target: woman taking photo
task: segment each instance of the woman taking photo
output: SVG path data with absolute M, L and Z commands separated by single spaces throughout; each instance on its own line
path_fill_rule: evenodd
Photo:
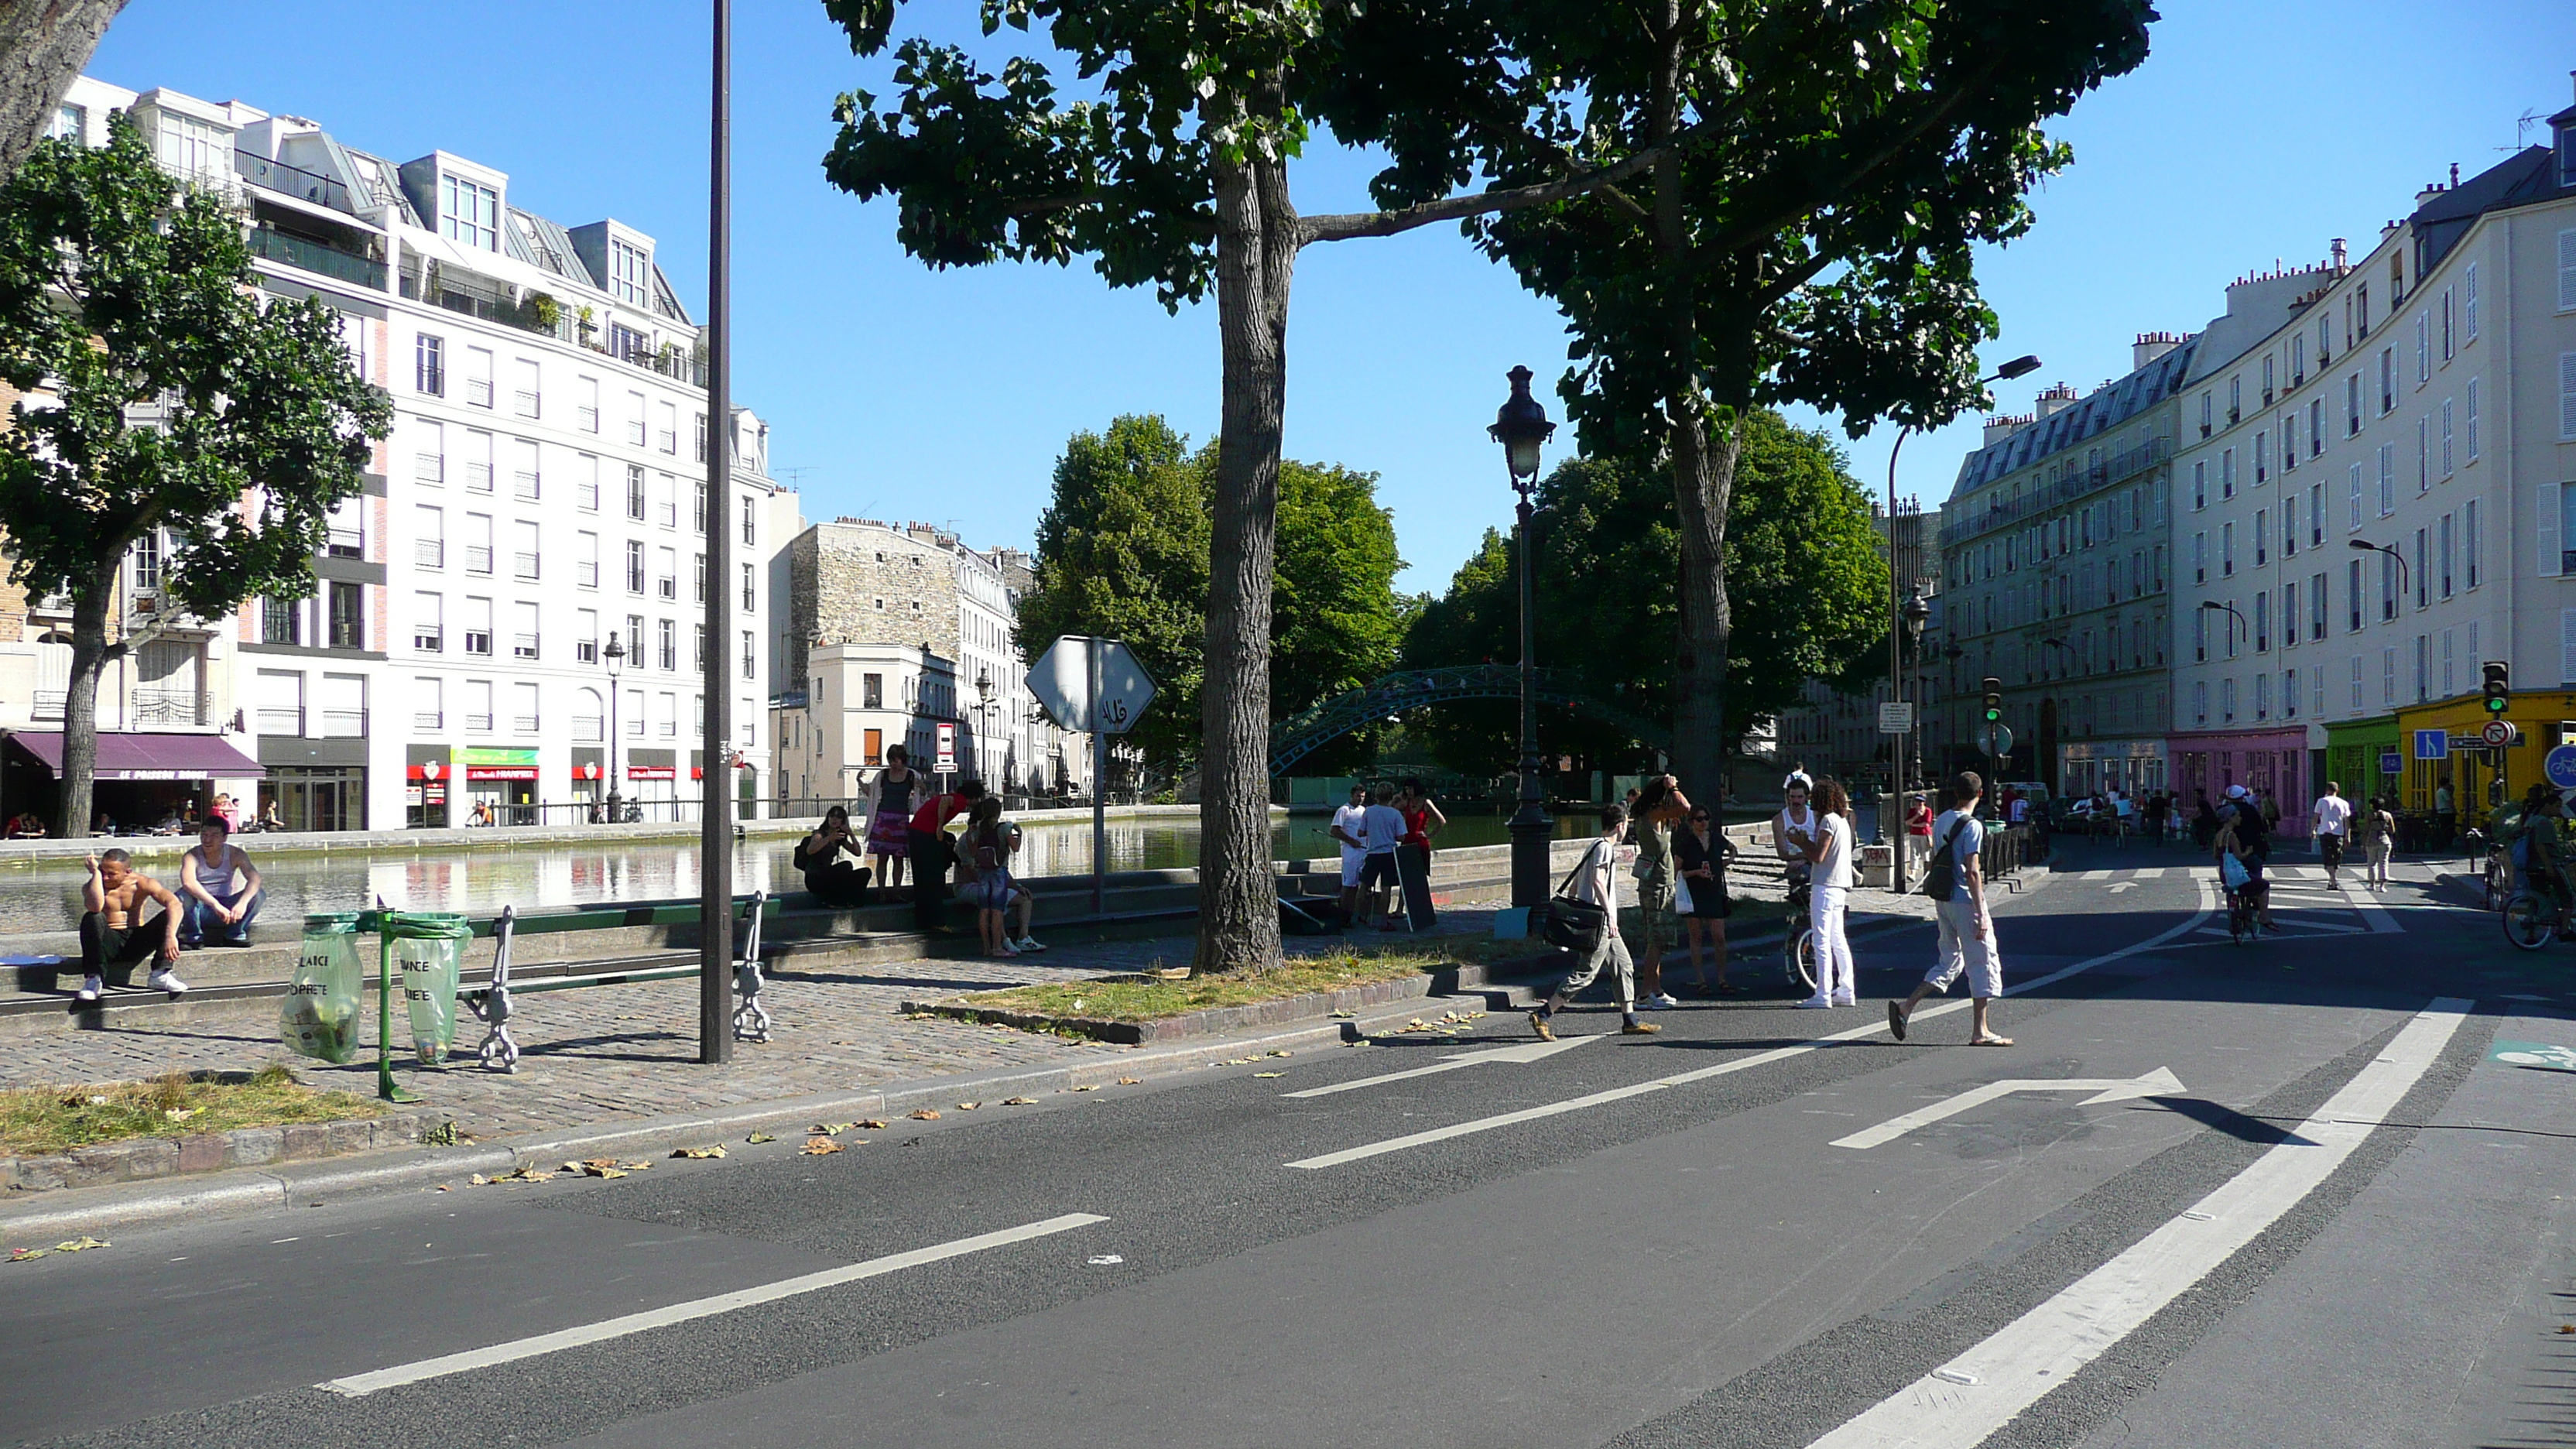
M 1708 808 L 1693 806 L 1682 829 L 1673 834 L 1672 847 L 1682 889 L 1689 893 L 1689 909 L 1683 913 L 1691 962 L 1700 995 L 1734 995 L 1743 989 L 1730 983 L 1727 976 L 1728 950 L 1725 921 L 1732 911 L 1724 873 L 1736 849 L 1715 826 Z M 1704 933 L 1709 940 L 1716 963 L 1716 982 L 1712 988 L 1701 954 Z
M 1827 778 L 1815 791 L 1816 826 L 1812 834 L 1798 833 L 1794 838 L 1812 869 L 1810 910 L 1815 939 L 1816 995 L 1797 1004 L 1804 1010 L 1856 1005 L 1854 959 L 1846 932 L 1845 915 L 1849 892 L 1854 883 L 1853 835 L 1848 798 L 1840 782 Z
M 908 766 L 908 750 L 899 743 L 885 750 L 886 765 L 869 784 L 865 805 L 867 827 L 866 854 L 873 859 L 873 879 L 889 893 L 899 886 L 910 847 L 909 826 L 921 777 Z
M 827 907 L 846 908 L 863 905 L 870 875 L 857 858 L 859 843 L 853 834 L 847 809 L 839 805 L 831 806 L 817 829 L 798 843 L 792 854 L 792 864 L 802 874 L 808 891 Z

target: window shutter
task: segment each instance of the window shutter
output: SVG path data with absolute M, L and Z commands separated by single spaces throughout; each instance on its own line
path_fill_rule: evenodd
M 2562 484 L 2550 482 L 2539 485 L 2536 494 L 2534 512 L 2538 546 L 2537 572 L 2544 576 L 2556 576 L 2560 573 L 2563 554 L 2559 503 Z
M 2561 646 L 2562 660 L 2561 669 L 2562 683 L 2576 683 L 2576 608 L 2561 610 Z
M 2560 427 L 2562 440 L 2576 440 L 2576 352 L 2562 353 L 2559 367 L 2560 399 Z
M 2562 311 L 2576 309 L 2576 229 L 2558 233 L 2558 309 Z

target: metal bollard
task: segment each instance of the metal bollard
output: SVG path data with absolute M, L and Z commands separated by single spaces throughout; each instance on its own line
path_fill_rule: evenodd
M 760 960 L 762 923 L 767 895 L 765 890 L 753 894 L 748 903 L 744 929 L 741 934 L 740 955 L 735 967 L 735 985 L 739 1000 L 732 1017 L 732 1032 L 736 1040 L 763 1043 L 770 1041 L 771 1018 L 760 1001 L 764 980 Z
M 515 905 L 505 906 L 492 928 L 496 948 L 488 992 L 480 1002 L 469 998 L 468 1006 L 488 1027 L 487 1033 L 477 1052 L 483 1067 L 514 1073 L 521 1051 L 507 1029 L 512 1009 L 509 990 L 509 970 L 512 940 L 515 928 Z

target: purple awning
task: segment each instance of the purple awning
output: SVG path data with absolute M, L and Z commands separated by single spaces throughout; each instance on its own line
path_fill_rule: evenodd
M 217 735 L 98 733 L 95 778 L 102 780 L 193 780 L 265 778 L 264 768 Z M 61 733 L 26 731 L 9 736 L 56 775 L 61 772 L 65 739 Z

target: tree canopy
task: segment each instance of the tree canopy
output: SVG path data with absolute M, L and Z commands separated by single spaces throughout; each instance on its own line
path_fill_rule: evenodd
M 1839 673 L 1883 634 L 1881 615 L 1887 576 L 1864 490 L 1848 473 L 1840 449 L 1820 433 L 1795 429 L 1767 408 L 1749 413 L 1726 563 L 1744 598 L 1730 641 L 1727 741 L 1732 747 L 1757 719 L 1794 704 L 1806 677 Z M 1659 469 L 1638 459 L 1576 457 L 1561 464 L 1541 481 L 1535 586 L 1539 665 L 1575 676 L 1596 696 L 1652 721 L 1672 720 L 1680 691 L 1670 644 L 1681 606 L 1683 562 L 1669 482 Z M 1518 659 L 1517 580 L 1507 538 L 1492 530 L 1443 595 L 1426 606 L 1405 640 L 1404 663 L 1413 668 Z M 1473 775 L 1494 775 L 1514 758 L 1517 725 L 1510 705 L 1446 705 L 1407 723 L 1445 765 Z M 1649 745 L 1594 719 L 1550 710 L 1541 729 L 1546 752 L 1626 764 Z
M 63 829 L 86 827 L 95 747 L 94 701 L 100 672 L 177 613 L 214 620 L 255 596 L 308 597 L 332 508 L 361 492 L 374 441 L 390 430 L 390 401 L 355 373 L 333 313 L 315 300 L 263 304 L 237 217 L 216 194 L 184 188 L 158 165 L 135 123 L 117 114 L 108 144 L 92 150 L 71 139 L 41 141 L 0 192 L 0 377 L 24 394 L 0 440 L 0 531 L 6 534 L 10 581 L 34 594 L 66 593 L 74 605 L 60 812 Z M 120 566 L 137 539 L 166 529 L 165 604 L 149 619 L 109 619 Z
M 1036 586 L 1020 610 L 1019 644 L 1033 656 L 1062 634 L 1100 634 L 1123 638 L 1154 673 L 1161 694 L 1130 737 L 1153 760 L 1181 766 L 1195 761 L 1205 660 L 1204 633 L 1216 443 L 1194 449 L 1158 415 L 1117 417 L 1105 432 L 1075 434 L 1056 466 L 1053 496 L 1037 530 Z M 1281 467 L 1278 560 L 1274 587 L 1273 722 L 1376 677 L 1394 666 L 1402 631 L 1393 579 L 1401 567 L 1390 513 L 1375 502 L 1376 474 L 1286 459 Z M 1362 740 L 1335 747 L 1342 756 L 1366 749 Z

